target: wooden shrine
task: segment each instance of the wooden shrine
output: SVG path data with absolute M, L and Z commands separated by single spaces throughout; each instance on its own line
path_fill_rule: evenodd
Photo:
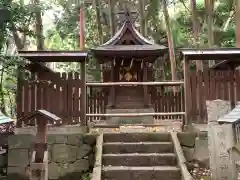
M 117 33 L 108 41 L 104 44 L 96 48 L 92 49 L 93 54 L 99 63 L 103 65 L 104 68 L 103 79 L 104 82 L 145 82 L 153 81 L 153 65 L 154 61 L 165 54 L 168 49 L 164 46 L 154 44 L 145 38 L 139 33 L 130 19 L 128 14 L 126 20 L 123 25 Z M 115 109 L 139 109 L 148 108 L 152 106 L 150 100 L 150 91 L 149 87 L 145 85 L 140 85 L 140 83 L 136 85 L 126 85 L 110 86 L 106 88 L 105 87 L 107 99 L 107 107 Z

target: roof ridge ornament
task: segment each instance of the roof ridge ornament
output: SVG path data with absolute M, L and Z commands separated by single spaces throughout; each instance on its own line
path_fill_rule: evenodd
M 131 15 L 129 11 L 130 10 L 126 10 L 125 15 L 125 20 L 126 22 L 130 22 L 131 24 L 132 20 Z

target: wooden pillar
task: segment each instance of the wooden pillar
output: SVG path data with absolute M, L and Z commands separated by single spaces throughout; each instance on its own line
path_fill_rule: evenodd
M 48 178 L 48 160 L 47 162 L 48 157 L 47 140 L 46 141 L 47 135 L 47 123 L 48 119 L 46 117 L 38 115 L 39 116 L 36 116 L 37 121 L 37 125 L 36 142 L 35 142 L 30 165 L 30 179 L 33 180 L 47 180 Z
M 84 61 L 85 62 L 81 62 L 81 84 L 82 82 L 81 91 L 81 95 L 80 99 L 81 103 L 80 108 L 80 112 L 81 126 L 87 126 L 86 111 L 86 62 Z
M 236 97 L 235 99 L 234 83 L 234 79 L 236 79 L 235 76 L 235 68 L 233 67 L 231 67 L 231 70 L 229 75 L 230 77 L 230 108 L 233 109 L 235 108 L 235 101 Z
M 22 95 L 22 79 L 20 69 L 18 66 L 17 73 L 17 84 L 16 99 L 17 103 L 16 108 L 17 112 L 16 110 L 17 114 L 17 120 L 21 118 L 22 116 L 22 100 L 23 102 Z M 21 125 L 19 121 L 17 121 L 17 127 L 20 127 Z
M 144 107 L 148 107 L 149 106 L 149 102 L 147 101 L 149 101 L 148 94 L 148 88 L 145 84 L 143 87 L 144 93 Z M 147 64 L 148 63 L 144 62 L 143 69 L 143 81 L 146 82 L 147 82 Z
M 184 93 L 185 109 L 185 119 L 183 123 L 185 124 L 183 125 L 191 126 L 192 124 L 192 120 L 190 116 L 191 108 L 190 100 L 191 101 L 189 94 L 190 96 L 190 87 L 189 70 L 189 61 L 188 59 L 184 57 L 183 62 L 184 60 Z
M 116 102 L 114 101 L 116 101 L 115 97 L 116 99 L 115 94 L 115 86 L 111 86 L 111 99 L 112 105 L 111 103 L 112 108 L 114 108 L 116 104 Z M 112 62 L 111 65 L 111 82 L 115 82 L 115 69 L 114 62 Z

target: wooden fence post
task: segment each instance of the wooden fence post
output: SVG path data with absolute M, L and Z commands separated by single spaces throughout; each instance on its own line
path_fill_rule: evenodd
M 80 118 L 81 122 L 81 126 L 87 126 L 86 111 L 86 62 L 84 61 L 85 62 L 81 62 L 81 80 L 82 84 L 81 89 L 81 97 L 80 102 L 81 100 L 80 113 L 81 113 Z
M 28 177 L 32 180 L 48 180 L 48 164 L 47 133 L 47 124 L 49 120 L 50 122 L 54 124 L 59 125 L 62 123 L 61 119 L 55 115 L 45 110 L 37 110 L 37 111 L 30 113 L 22 118 L 21 118 L 17 121 L 27 124 L 34 124 L 34 122 L 36 118 L 37 126 L 36 141 L 34 144 L 30 165 L 30 177 Z M 33 122 L 29 122 L 32 121 L 34 121 Z
M 191 109 L 191 103 L 190 105 L 191 100 L 190 95 L 190 89 L 189 72 L 189 60 L 184 57 L 183 61 L 184 63 L 184 92 L 185 108 L 185 118 L 183 123 L 185 127 L 183 127 L 184 129 L 187 128 L 188 130 L 188 126 L 191 126 L 192 124 L 192 120 L 190 116 L 191 111 L 190 107 Z

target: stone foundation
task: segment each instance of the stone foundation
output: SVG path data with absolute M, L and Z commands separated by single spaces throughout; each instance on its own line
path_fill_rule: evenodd
M 54 133 L 49 132 L 48 137 L 48 155 L 49 159 L 48 170 L 48 174 L 49 180 L 59 180 L 63 179 L 80 180 L 85 173 L 91 172 L 94 165 L 95 147 L 96 139 L 96 135 L 86 135 L 83 133 L 63 133 L 54 131 Z M 34 142 L 35 136 L 31 134 L 17 134 L 9 137 L 8 142 L 8 173 L 8 178 L 21 177 L 24 179 L 28 179 L 29 175 L 29 170 L 30 160 L 32 149 L 32 145 Z
M 107 124 L 115 125 L 118 124 L 152 124 L 154 123 L 153 116 L 140 116 L 138 117 L 110 117 L 106 119 Z M 122 113 L 154 113 L 154 109 L 152 108 L 148 108 L 144 109 L 107 109 L 106 112 L 107 114 Z
M 209 167 L 209 157 L 208 140 L 208 136 L 207 132 L 203 132 L 189 133 L 179 132 L 178 134 L 178 138 L 180 143 L 183 150 L 184 155 L 187 161 L 196 161 L 206 167 Z

